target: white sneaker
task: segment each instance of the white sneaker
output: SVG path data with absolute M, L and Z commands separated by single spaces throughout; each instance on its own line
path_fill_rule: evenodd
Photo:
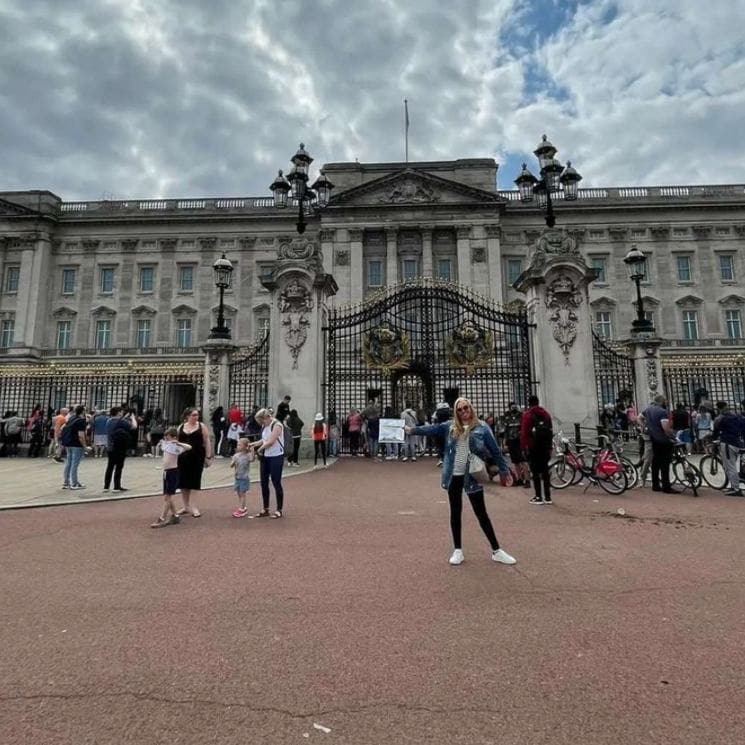
M 408 461 L 408 457 L 404 457 L 400 460 L 402 460 L 402 462 L 406 462 Z
M 517 563 L 516 559 L 500 548 L 497 550 L 492 552 L 492 561 L 498 562 L 509 565 L 512 565 Z
M 462 549 L 455 549 L 449 559 L 449 564 L 454 565 L 459 565 L 463 563 L 464 559 L 464 555 Z
M 416 462 L 417 460 L 417 458 L 416 457 L 412 457 L 412 462 Z

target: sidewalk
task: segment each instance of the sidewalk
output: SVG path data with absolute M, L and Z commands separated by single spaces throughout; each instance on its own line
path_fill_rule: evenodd
M 107 458 L 85 457 L 79 466 L 79 478 L 86 488 L 78 491 L 62 490 L 62 485 L 64 465 L 47 458 L 30 459 L 24 456 L 16 458 L 0 458 L 0 510 L 126 499 L 162 494 L 161 458 L 128 457 L 125 462 L 122 483 L 129 491 L 122 493 L 103 493 L 103 481 Z M 205 469 L 202 482 L 204 490 L 233 486 L 233 473 L 229 466 L 229 458 L 218 458 L 211 467 Z M 283 478 L 313 470 L 312 461 L 301 461 L 299 469 L 285 466 Z M 251 470 L 252 481 L 258 480 L 258 464 L 253 464 Z

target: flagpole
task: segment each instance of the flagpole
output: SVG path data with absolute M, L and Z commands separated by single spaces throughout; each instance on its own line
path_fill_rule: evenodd
M 407 99 L 404 100 L 405 108 L 405 161 L 408 165 L 408 140 L 409 122 L 408 107 L 408 103 Z

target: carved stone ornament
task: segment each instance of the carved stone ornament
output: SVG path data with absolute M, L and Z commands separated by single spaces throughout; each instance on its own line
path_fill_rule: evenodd
M 97 251 L 100 245 L 100 240 L 83 240 L 82 243 L 83 250 L 87 252 L 93 252 Z
M 285 339 L 293 360 L 292 369 L 298 369 L 298 358 L 301 350 L 307 340 L 308 333 L 307 329 L 310 324 L 309 314 L 313 307 L 311 290 L 297 279 L 292 279 L 285 287 L 279 295 L 279 311 L 282 316 L 281 325 L 286 328 Z
M 471 255 L 472 263 L 482 263 L 486 262 L 486 251 L 485 247 L 472 247 L 471 251 Z
M 535 245 L 536 251 L 542 251 L 547 254 L 570 254 L 579 255 L 578 243 L 577 239 L 565 230 L 547 228 L 542 232 Z
M 670 235 L 670 227 L 666 225 L 655 225 L 650 227 L 650 231 L 652 236 L 654 240 L 665 240 L 669 239 Z
M 335 262 L 334 262 L 336 266 L 349 266 L 349 251 L 343 250 L 338 250 L 335 255 Z
M 733 227 L 735 231 L 736 234 L 741 237 L 745 236 L 745 224 L 741 223 L 739 224 L 734 224 Z
M 695 238 L 700 239 L 708 239 L 712 232 L 713 228 L 709 225 L 693 225 L 691 227 Z
M 425 183 L 414 179 L 408 178 L 398 183 L 388 192 L 380 197 L 378 201 L 384 203 L 391 204 L 414 203 L 427 203 L 439 201 L 440 197 L 435 190 Z
M 487 238 L 501 238 L 501 225 L 486 225 L 485 228 Z
M 446 344 L 449 364 L 455 367 L 463 368 L 468 375 L 477 369 L 487 366 L 494 360 L 493 347 L 493 335 L 479 327 L 472 319 L 466 319 L 452 333 Z
M 159 240 L 159 249 L 164 252 L 171 252 L 175 251 L 177 243 L 177 238 L 163 238 Z
M 621 241 L 626 239 L 628 235 L 628 229 L 623 227 L 611 227 L 608 229 L 609 235 L 611 240 L 616 241 Z
M 218 353 L 214 352 L 208 354 L 208 376 L 209 380 L 208 395 L 208 405 L 209 411 L 213 411 L 217 408 L 218 403 L 220 368 L 220 357 Z
M 650 391 L 650 399 L 653 399 L 657 392 L 658 386 L 657 367 L 655 359 L 648 359 L 646 362 L 646 367 L 648 387 Z
M 238 243 L 241 250 L 249 250 L 254 247 L 256 241 L 256 237 L 243 237 L 238 239 Z
M 330 242 L 334 240 L 335 234 L 335 229 L 324 229 L 319 231 L 319 239 L 323 242 Z
M 277 255 L 277 260 L 280 265 L 295 265 L 308 271 L 319 273 L 323 273 L 322 254 L 318 243 L 305 237 L 296 236 L 290 239 L 284 238 L 280 239 Z
M 411 349 L 408 335 L 384 321 L 382 324 L 364 335 L 363 340 L 363 359 L 369 369 L 380 370 L 386 377 L 394 370 L 409 367 Z
M 545 302 L 549 313 L 549 320 L 552 326 L 553 336 L 559 345 L 565 358 L 565 363 L 569 365 L 569 354 L 577 335 L 578 309 L 582 302 L 582 293 L 568 275 L 561 274 L 548 285 Z
M 122 250 L 126 252 L 134 251 L 136 249 L 140 239 L 123 239 L 121 243 Z

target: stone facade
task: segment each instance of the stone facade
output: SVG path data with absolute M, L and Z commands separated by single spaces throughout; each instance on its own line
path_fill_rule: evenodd
M 157 355 L 200 355 L 216 316 L 219 294 L 213 283 L 212 263 L 224 253 L 234 265 L 233 286 L 225 295 L 227 320 L 236 346 L 246 346 L 266 327 L 287 321 L 271 284 L 280 248 L 294 239 L 295 209 L 275 210 L 270 197 L 230 199 L 179 199 L 66 203 L 50 192 L 0 192 L 0 359 Z M 526 300 L 511 284 L 528 268 L 528 252 L 543 230 L 543 217 L 536 205 L 519 203 L 516 192 L 495 189 L 497 166 L 491 158 L 414 164 L 331 163 L 324 170 L 336 187 L 330 206 L 309 218 L 308 234 L 318 244 L 318 264 L 311 276 L 331 276 L 339 288 L 335 295 L 313 291 L 313 303 L 354 304 L 382 287 L 425 275 L 458 283 L 505 304 Z M 673 186 L 580 189 L 578 201 L 556 203 L 557 225 L 570 236 L 579 254 L 598 275 L 588 289 L 587 308 L 597 331 L 611 338 L 626 338 L 635 314 L 633 284 L 628 280 L 623 259 L 633 242 L 648 256 L 649 274 L 642 291 L 665 352 L 678 347 L 723 347 L 742 350 L 745 297 L 745 188 L 741 186 Z M 296 343 L 304 329 L 291 329 Z

